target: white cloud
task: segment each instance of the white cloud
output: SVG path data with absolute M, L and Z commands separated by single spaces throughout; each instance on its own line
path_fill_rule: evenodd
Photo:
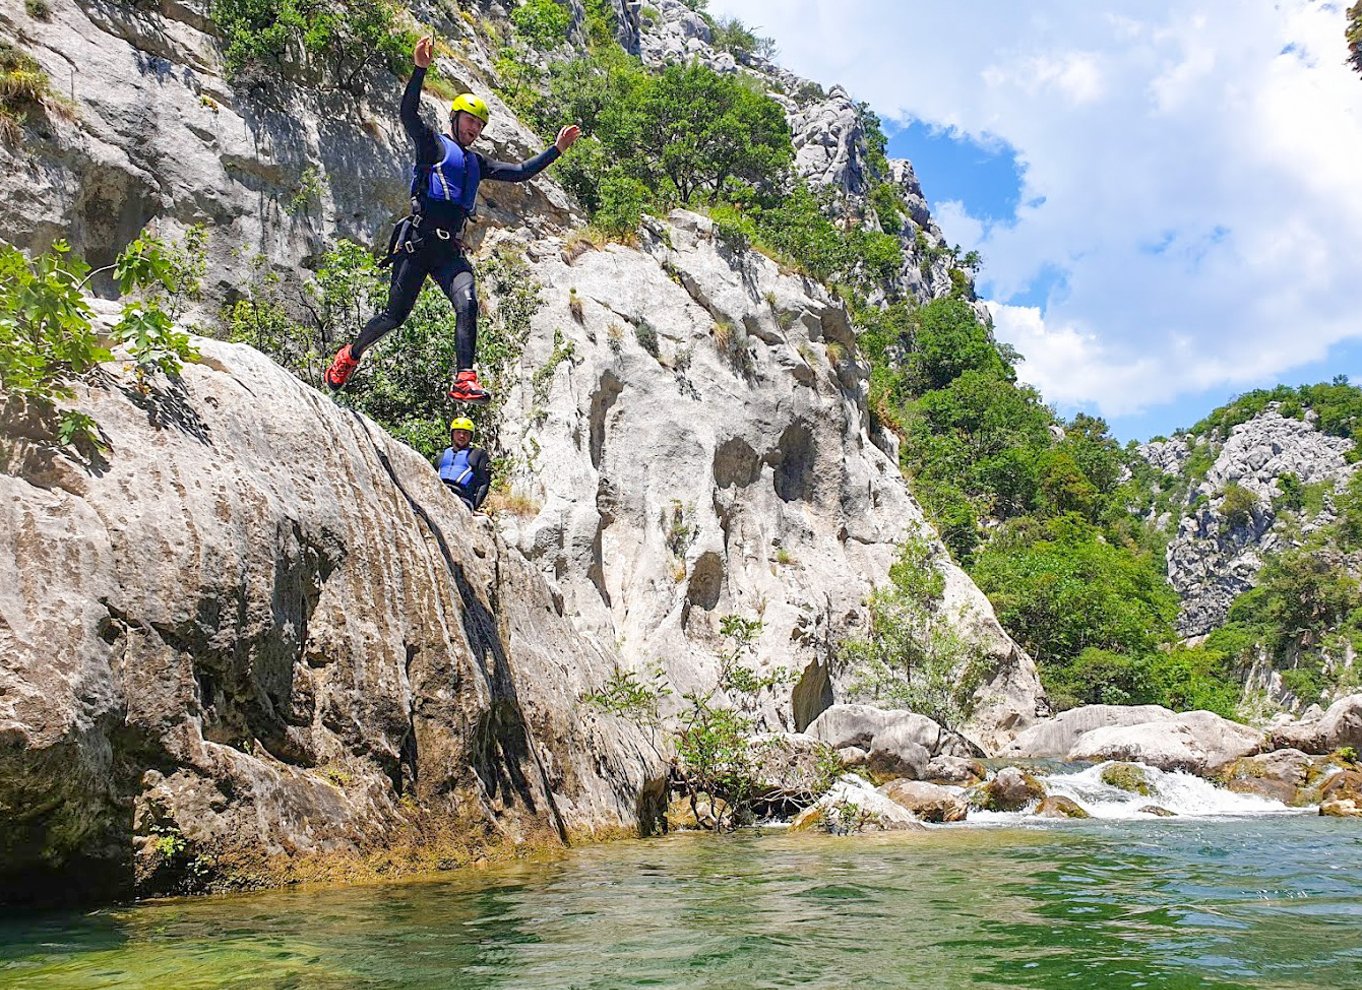
M 987 142 L 1006 141 L 1024 167 L 1022 205 L 1011 223 L 983 223 L 958 202 L 933 204 L 948 240 L 984 254 L 981 293 L 995 299 L 1000 338 L 1011 340 L 1029 358 L 1022 370 L 1050 400 L 1120 415 L 1201 390 L 1254 385 L 1324 356 L 1333 342 L 1362 339 L 1362 179 L 1362 81 L 1344 65 L 1343 6 L 1296 0 L 1270 4 L 1133 0 L 1103 4 L 1024 5 L 1004 0 L 975 3 L 968 17 L 946 0 L 778 0 L 710 0 L 711 11 L 738 16 L 775 36 L 789 68 L 826 83 L 841 82 L 888 119 L 918 120 Z M 1017 306 L 1039 279 L 1054 286 L 1040 307 Z

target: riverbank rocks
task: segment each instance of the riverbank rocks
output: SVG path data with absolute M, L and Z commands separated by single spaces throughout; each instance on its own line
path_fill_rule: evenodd
M 1362 752 L 1362 694 L 1354 694 L 1335 701 L 1319 718 L 1272 728 L 1270 733 L 1273 746 L 1279 748 L 1294 748 L 1310 754 L 1325 754 L 1344 747 L 1350 747 L 1356 752 Z
M 1320 814 L 1337 817 L 1362 817 L 1362 772 L 1353 768 L 1334 773 L 1325 780 L 1320 790 Z
M 1076 802 L 1072 799 L 1061 795 L 1050 795 L 1041 800 L 1032 813 L 1037 817 L 1056 819 L 1087 819 L 1092 816 Z
M 892 780 L 880 788 L 880 793 L 910 810 L 919 821 L 933 821 L 938 824 L 953 821 L 963 821 L 971 807 L 955 788 L 926 783 L 925 780 Z
M 973 759 L 947 755 L 934 757 L 929 763 L 923 776 L 926 781 L 941 784 L 975 784 L 987 778 L 987 771 L 983 764 Z
M 846 775 L 837 781 L 829 791 L 814 805 L 799 814 L 792 822 L 790 828 L 795 832 L 820 830 L 840 835 L 889 831 L 918 831 L 926 829 L 908 809 L 878 791 L 864 779 L 853 775 Z
M 879 789 L 881 793 L 908 810 L 922 822 L 946 823 L 962 821 L 967 817 L 968 804 L 957 790 L 921 781 L 900 779 L 889 782 Z
M 1155 805 L 1146 805 L 1139 808 L 1138 812 L 1142 814 L 1148 814 L 1155 817 L 1177 817 L 1176 813 L 1168 809 Z
M 866 752 L 864 763 L 872 776 L 882 780 L 902 777 L 920 779 L 926 776 L 930 762 L 939 757 L 966 759 L 974 755 L 974 747 L 959 734 L 945 728 L 926 716 L 901 710 L 884 710 L 862 704 L 838 704 L 828 708 L 808 727 L 807 734 L 841 751 Z M 848 752 L 847 756 L 856 761 L 847 765 L 861 765 L 857 752 Z
M 1283 749 L 1236 760 L 1222 768 L 1217 774 L 1217 782 L 1228 789 L 1237 793 L 1253 794 L 1292 806 L 1314 803 L 1305 793 L 1311 779 L 1319 776 L 1318 760 L 1297 749 Z
M 999 751 L 999 758 L 1018 758 L 1029 759 L 1065 757 L 1084 733 L 1100 728 L 1138 724 L 1159 721 L 1175 717 L 1175 713 L 1169 709 L 1155 705 L 1127 706 L 1105 705 L 1088 705 L 1066 710 L 1025 729 Z
M 1205 711 L 1185 712 L 1160 721 L 1096 728 L 1082 734 L 1066 754 L 1066 759 L 1098 762 L 1109 760 L 1142 763 L 1165 770 L 1182 770 L 1203 775 L 1236 759 L 1259 752 L 1264 746 L 1264 733 Z
M 1010 812 L 1021 811 L 1046 797 L 1045 787 L 1035 777 L 1015 767 L 1005 767 L 997 772 L 993 778 L 975 788 L 970 797 L 970 805 L 985 811 Z

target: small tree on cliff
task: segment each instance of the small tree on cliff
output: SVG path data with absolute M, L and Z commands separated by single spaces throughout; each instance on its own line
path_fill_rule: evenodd
M 947 727 L 957 725 L 970 714 L 973 692 L 978 683 L 980 664 L 977 648 L 966 642 L 939 612 L 945 589 L 944 575 L 933 565 L 934 550 L 922 539 L 908 539 L 902 546 L 899 557 L 890 570 L 890 584 L 875 589 L 869 600 L 869 625 L 865 636 L 844 641 L 839 656 L 853 676 L 852 693 L 867 700 L 898 705 L 927 716 Z

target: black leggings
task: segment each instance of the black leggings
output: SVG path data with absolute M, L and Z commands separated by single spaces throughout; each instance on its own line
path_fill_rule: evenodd
M 427 276 L 432 277 L 450 300 L 456 314 L 456 354 L 458 370 L 470 369 L 474 365 L 478 308 L 472 267 L 464 254 L 427 248 L 412 255 L 401 257 L 394 261 L 389 295 L 386 308 L 371 319 L 352 343 L 351 354 L 357 359 L 384 335 L 404 322 L 412 311 Z

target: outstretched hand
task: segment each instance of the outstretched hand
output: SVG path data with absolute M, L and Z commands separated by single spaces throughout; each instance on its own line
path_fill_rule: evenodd
M 434 41 L 432 36 L 423 36 L 416 44 L 413 54 L 414 64 L 419 68 L 428 68 L 433 60 Z
M 571 146 L 581 135 L 581 128 L 575 124 L 563 127 L 559 132 L 555 142 L 555 146 L 560 154 L 566 152 Z

